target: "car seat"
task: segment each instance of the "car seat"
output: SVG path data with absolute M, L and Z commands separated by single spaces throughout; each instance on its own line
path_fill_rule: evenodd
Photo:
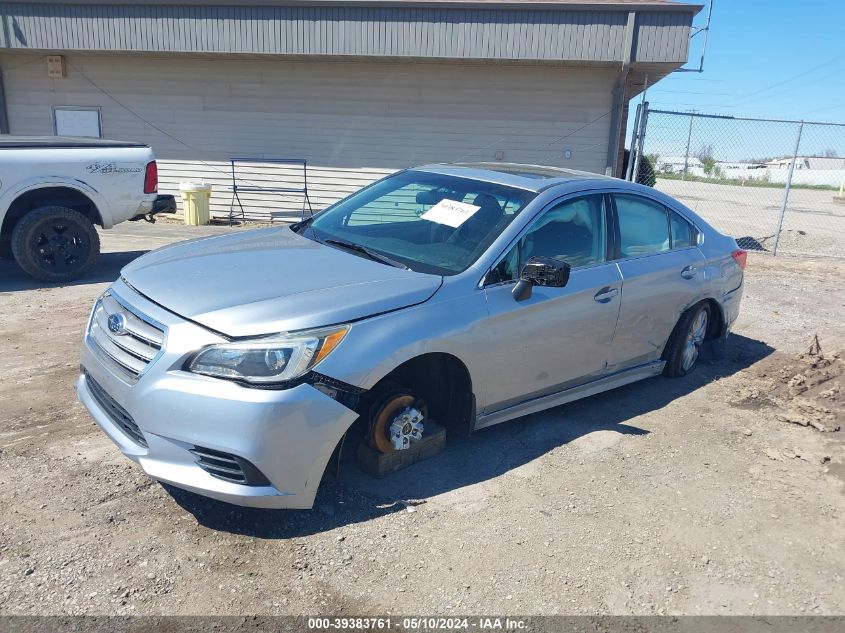
M 481 241 L 499 222 L 504 216 L 504 210 L 495 197 L 489 194 L 481 193 L 475 195 L 471 203 L 480 208 L 461 225 L 456 229 L 443 225 L 438 225 L 433 233 L 432 238 L 434 242 L 443 241 L 454 244 L 459 243 L 466 245 L 473 250 Z
M 527 236 L 523 251 L 523 263 L 533 256 L 544 256 L 556 258 L 575 266 L 581 265 L 598 259 L 596 250 L 602 246 L 595 240 L 594 220 L 589 201 L 583 199 L 567 203 L 546 213 L 537 223 Z

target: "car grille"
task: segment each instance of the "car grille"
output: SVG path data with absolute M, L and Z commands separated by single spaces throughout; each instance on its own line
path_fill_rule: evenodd
M 199 446 L 195 446 L 190 452 L 197 458 L 197 464 L 204 470 L 216 478 L 244 485 L 269 485 L 269 480 L 252 464 L 243 458 L 220 451 Z
M 107 291 L 98 301 L 90 320 L 87 338 L 91 347 L 100 359 L 104 361 L 116 374 L 132 383 L 136 382 L 147 367 L 160 353 L 165 337 L 164 328 L 116 299 L 114 295 Z M 115 331 L 109 328 L 110 318 L 114 315 L 118 315 L 114 320 L 120 327 Z
M 148 445 L 140 429 L 129 414 L 94 380 L 88 372 L 84 372 L 85 382 L 93 398 L 110 419 L 116 425 L 132 440 L 136 443 L 146 448 Z

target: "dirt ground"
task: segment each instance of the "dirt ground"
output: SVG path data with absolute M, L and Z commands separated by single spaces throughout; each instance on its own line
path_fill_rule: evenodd
M 94 299 L 132 258 L 157 245 L 227 228 L 188 229 L 174 225 L 124 224 L 102 235 L 105 253 L 91 278 L 63 287 L 36 287 L 10 262 L 0 261 L 0 567 L 0 614 L 481 614 L 844 614 L 845 602 L 845 432 L 831 430 L 841 423 L 841 350 L 845 350 L 845 261 L 751 255 L 742 312 L 725 358 L 708 362 L 683 379 L 656 378 L 511 422 L 451 442 L 443 453 L 384 480 L 372 480 L 349 465 L 340 480 L 326 479 L 312 512 L 246 510 L 212 501 L 154 483 L 119 453 L 76 401 L 73 389 L 85 319 Z M 804 357 L 817 333 L 822 353 Z M 788 418 L 801 415 L 808 425 Z

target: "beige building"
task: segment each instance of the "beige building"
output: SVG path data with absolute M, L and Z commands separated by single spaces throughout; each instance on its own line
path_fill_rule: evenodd
M 230 1 L 113 2 L 31 2 L 0 5 L 0 83 L 0 132 L 15 134 L 82 134 L 148 142 L 160 157 L 161 190 L 175 193 L 181 180 L 204 179 L 214 184 L 213 210 L 228 214 L 231 197 L 230 157 L 249 157 L 255 161 L 237 168 L 241 186 L 302 186 L 301 170 L 262 161 L 274 158 L 306 159 L 311 204 L 318 209 L 387 172 L 425 162 L 497 161 L 551 164 L 604 173 L 619 173 L 628 101 L 686 61 L 691 21 L 701 6 L 663 0 L 593 1 L 541 0 L 530 2 L 489 0 L 251 1 L 247 7 Z M 248 210 L 300 209 L 299 194 L 245 192 L 242 197 Z
M 795 160 L 795 169 L 832 170 L 840 170 L 845 169 L 845 158 L 837 157 L 799 156 Z M 793 161 L 792 157 L 771 160 L 765 164 L 768 169 L 789 169 L 790 165 Z

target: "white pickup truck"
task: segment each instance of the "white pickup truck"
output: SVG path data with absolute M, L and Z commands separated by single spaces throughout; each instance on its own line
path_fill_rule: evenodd
M 66 281 L 84 275 L 96 261 L 100 246 L 95 224 L 106 229 L 126 220 L 153 219 L 154 214 L 175 212 L 174 196 L 157 194 L 158 176 L 154 153 L 146 144 L 85 138 L 0 136 L 0 257 L 13 257 L 24 271 L 38 280 L 52 282 Z

